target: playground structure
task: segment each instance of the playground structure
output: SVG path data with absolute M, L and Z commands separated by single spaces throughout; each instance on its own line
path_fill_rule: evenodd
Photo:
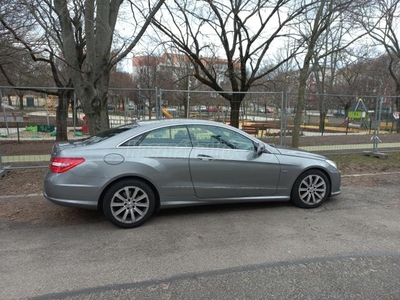
M 356 103 L 352 106 L 348 112 L 348 122 L 347 126 L 350 127 L 354 128 L 367 129 L 369 128 L 369 122 L 368 109 L 365 104 L 362 98 L 359 98 Z
M 47 95 L 46 99 L 45 97 L 44 107 L 48 113 L 49 114 L 55 115 L 56 114 L 56 110 L 58 105 L 58 96 L 48 95 Z
M 173 118 L 173 117 L 164 106 L 162 109 L 162 111 L 163 115 L 167 118 L 169 119 Z

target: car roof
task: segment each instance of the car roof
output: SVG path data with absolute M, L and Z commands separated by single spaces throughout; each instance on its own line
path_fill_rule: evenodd
M 244 135 L 253 140 L 257 140 L 256 138 L 239 129 L 226 124 L 225 123 L 208 120 L 198 119 L 179 119 L 175 118 L 173 119 L 165 119 L 145 120 L 143 121 L 137 120 L 136 123 L 138 125 L 136 128 L 132 128 L 129 132 L 136 131 L 139 133 L 158 128 L 166 126 L 192 125 L 204 125 L 217 126 L 229 129 L 230 130 L 236 131 L 243 135 Z
M 242 134 L 246 135 L 254 140 L 254 137 L 250 136 L 238 129 L 225 124 L 220 122 L 198 119 L 177 119 L 165 119 L 143 120 L 145 121 L 138 120 L 131 124 L 125 125 L 122 127 L 129 127 L 130 125 L 134 125 L 133 127 L 114 136 L 109 138 L 105 143 L 114 143 L 118 144 L 123 141 L 129 138 L 133 135 L 140 134 L 151 130 L 168 126 L 176 126 L 183 125 L 181 126 L 190 125 L 206 125 L 217 126 L 227 128 L 231 130 L 238 131 Z
M 218 122 L 208 120 L 194 119 L 160 119 L 156 120 L 151 120 L 139 121 L 141 120 L 136 121 L 136 124 L 143 129 L 149 129 L 158 127 L 180 125 L 201 124 L 227 127 L 228 125 Z
M 138 120 L 133 123 L 120 126 L 127 128 L 124 130 L 103 140 L 101 140 L 92 144 L 91 143 L 84 145 L 89 148 L 99 148 L 98 143 L 102 144 L 101 148 L 113 148 L 119 145 L 129 139 L 135 136 L 154 129 L 170 126 L 189 125 L 205 125 L 216 126 L 226 128 L 231 130 L 236 131 L 254 141 L 259 142 L 258 139 L 237 128 L 227 125 L 221 122 L 212 121 L 208 120 L 196 119 L 162 119 L 158 120 L 145 120 L 144 121 Z M 277 151 L 274 150 L 269 150 L 273 153 Z

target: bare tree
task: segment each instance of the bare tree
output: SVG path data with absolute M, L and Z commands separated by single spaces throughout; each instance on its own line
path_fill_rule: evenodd
M 247 92 L 253 84 L 276 69 L 290 59 L 296 52 L 296 46 L 290 56 L 273 65 L 268 64 L 268 59 L 271 54 L 274 46 L 288 37 L 288 26 L 295 23 L 298 16 L 303 13 L 313 5 L 313 1 L 279 0 L 270 1 L 264 0 L 238 1 L 234 0 L 224 1 L 198 1 L 188 2 L 184 0 L 174 0 L 164 7 L 163 13 L 153 20 L 153 25 L 159 30 L 183 53 L 187 55 L 193 65 L 194 75 L 197 80 L 214 90 L 231 103 L 230 125 L 239 127 L 239 116 L 240 106 Z M 227 82 L 229 87 L 224 87 Z
M 319 112 L 319 129 L 322 131 L 325 125 L 325 121 L 327 117 L 329 106 L 332 105 L 332 100 L 333 88 L 337 78 L 337 73 L 339 70 L 342 62 L 340 60 L 341 53 L 346 51 L 343 45 L 345 37 L 348 36 L 351 30 L 351 24 L 343 19 L 341 14 L 340 19 L 330 25 L 322 36 L 320 45 L 316 48 L 312 63 L 311 74 L 315 80 L 316 84 L 316 89 L 317 95 L 314 95 L 317 101 L 317 105 Z
M 133 102 L 135 92 L 134 91 L 134 82 L 132 76 L 128 73 L 115 67 L 111 71 L 110 76 L 109 103 L 114 105 L 114 110 L 120 109 L 119 110 L 125 111 L 126 107 L 125 106 L 130 104 L 130 102 Z
M 161 62 L 159 65 L 159 71 L 162 73 L 163 83 L 158 86 L 168 89 L 174 89 L 179 91 L 173 93 L 169 92 L 169 96 L 168 103 L 171 105 L 176 105 L 180 107 L 184 107 L 184 115 L 189 117 L 190 105 L 200 101 L 201 95 L 196 93 L 190 93 L 191 90 L 197 90 L 202 84 L 194 78 L 194 72 L 192 64 L 188 57 L 175 49 L 169 47 L 161 57 Z
M 47 69 L 41 63 L 34 64 L 30 58 L 30 54 L 26 50 L 22 44 L 15 40 L 13 33 L 17 31 L 11 31 L 5 26 L 6 22 L 5 20 L 17 22 L 7 11 L 2 9 L 0 13 L 0 30 L 1 34 L 0 57 L 0 73 L 2 76 L 3 85 L 20 86 L 30 86 L 41 81 L 48 81 L 44 79 Z M 24 109 L 23 97 L 27 90 L 19 89 L 14 89 L 13 92 L 19 97 L 19 108 Z M 18 35 L 26 35 L 30 26 L 27 25 L 18 30 Z M 24 18 L 25 24 L 30 23 Z
M 0 69 L 7 81 L 9 85 L 16 87 L 17 94 L 20 96 L 20 107 L 22 108 L 22 95 L 27 90 L 19 88 L 22 86 L 37 86 L 37 88 L 30 88 L 31 91 L 57 96 L 59 100 L 57 108 L 56 119 L 57 132 L 56 137 L 56 141 L 67 140 L 68 103 L 72 96 L 72 82 L 66 75 L 65 68 L 59 54 L 57 47 L 54 47 L 54 40 L 45 32 L 43 35 L 38 28 L 37 20 L 25 9 L 26 2 L 10 0 L 5 7 L 1 10 L 0 21 L 2 28 L 12 39 L 12 46 L 15 53 L 20 53 L 20 60 L 14 60 L 14 68 L 7 65 L 1 65 Z M 48 19 L 49 25 L 57 30 L 57 24 L 52 18 Z M 56 85 L 56 89 L 51 87 Z
M 90 133 L 93 134 L 109 128 L 107 105 L 107 95 L 111 71 L 114 66 L 131 52 L 138 43 L 152 19 L 165 0 L 143 1 L 101 0 L 97 1 L 93 0 L 8 0 L 15 3 L 19 12 L 28 11 L 30 18 L 34 18 L 34 25 L 41 28 L 35 33 L 40 33 L 47 45 L 51 45 L 44 57 L 48 58 L 52 55 L 64 61 L 68 70 L 69 77 L 80 102 L 87 117 Z M 8 23 L 9 28 L 15 30 L 13 21 Z M 37 48 L 43 52 L 39 44 Z M 15 14 L 15 19 L 21 15 Z M 117 31 L 117 22 L 120 26 Z M 31 50 L 31 54 L 36 52 Z
M 385 0 L 381 1 L 375 0 L 371 2 L 371 6 L 364 7 L 363 12 L 356 16 L 360 22 L 373 40 L 377 42 L 379 45 L 383 46 L 390 59 L 388 67 L 391 76 L 395 82 L 396 86 L 396 109 L 400 111 L 400 46 L 398 29 L 400 24 L 400 0 Z M 400 118 L 397 121 L 397 132 L 400 133 Z
M 152 119 L 152 111 L 156 106 L 156 99 L 157 95 L 156 88 L 172 89 L 174 78 L 172 71 L 164 62 L 168 59 L 165 57 L 161 57 L 154 53 L 147 52 L 146 55 L 133 58 L 134 72 L 133 79 L 138 90 L 136 100 L 137 105 L 141 110 L 147 108 L 149 118 Z M 165 99 L 166 95 L 164 95 L 164 101 Z M 143 111 L 141 111 L 142 115 Z
M 351 10 L 355 10 L 360 3 L 356 1 L 346 0 L 341 1 L 331 0 L 322 0 L 317 3 L 314 10 L 310 10 L 308 15 L 304 15 L 303 21 L 298 28 L 306 47 L 303 57 L 300 64 L 299 87 L 292 139 L 292 147 L 299 147 L 300 127 L 302 123 L 303 113 L 305 102 L 305 97 L 310 70 L 313 59 L 317 61 L 331 54 L 347 47 L 362 36 L 352 37 L 346 44 L 328 49 L 324 48 L 325 35 L 329 33 L 329 29 L 334 23 L 338 21 L 343 24 L 343 20 L 345 20 L 345 13 Z M 320 45 L 324 51 L 322 54 L 318 51 Z
M 122 6 L 123 2 L 119 0 L 97 0 L 73 1 L 73 6 L 69 0 L 54 0 L 54 7 L 51 2 L 47 3 L 50 13 L 56 13 L 60 23 L 61 32 L 60 36 L 62 42 L 58 45 L 63 51 L 64 58 L 68 66 L 69 73 L 88 120 L 89 130 L 91 134 L 104 130 L 108 128 L 107 95 L 110 77 L 110 72 L 114 65 L 130 53 L 140 40 L 152 19 L 165 0 L 145 1 L 128 1 Z M 118 35 L 116 28 L 118 20 L 122 21 L 122 8 L 133 13 L 123 21 L 133 20 L 132 24 L 125 24 L 130 28 L 125 32 L 127 36 Z M 42 26 L 47 32 L 54 34 L 52 28 Z M 44 9 L 42 2 L 38 0 L 35 5 Z M 111 48 L 114 47 L 113 52 L 117 55 L 111 55 Z M 39 17 L 32 8 L 32 13 Z M 119 43 L 115 44 L 116 39 Z
M 337 95 L 340 106 L 336 107 L 339 109 L 343 109 L 346 115 L 351 106 L 357 96 L 367 96 L 376 97 L 376 92 L 381 89 L 381 78 L 388 78 L 390 75 L 387 67 L 389 62 L 382 57 L 378 57 L 379 53 L 375 51 L 371 45 L 363 44 L 363 45 L 346 49 L 346 51 L 340 52 L 338 59 L 341 65 L 340 69 L 336 71 L 335 81 L 333 87 L 332 93 Z M 385 80 L 390 84 L 392 82 Z

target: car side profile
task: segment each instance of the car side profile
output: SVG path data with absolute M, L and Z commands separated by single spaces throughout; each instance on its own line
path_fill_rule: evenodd
M 274 147 L 236 128 L 220 123 L 210 121 L 189 119 L 163 119 L 165 120 L 141 121 L 112 129 L 84 140 L 58 143 L 53 146 L 50 168 L 44 180 L 44 196 L 52 202 L 62 205 L 102 210 L 108 220 L 117 226 L 127 228 L 140 226 L 152 216 L 158 209 L 206 204 L 269 201 L 291 201 L 299 207 L 308 208 L 318 207 L 330 197 L 340 194 L 340 174 L 335 163 L 320 155 L 297 150 Z

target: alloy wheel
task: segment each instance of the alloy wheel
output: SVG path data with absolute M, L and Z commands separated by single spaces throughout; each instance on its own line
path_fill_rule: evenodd
M 111 212 L 114 218 L 120 222 L 128 224 L 137 222 L 141 220 L 147 214 L 150 204 L 150 200 L 148 194 L 142 189 L 136 186 L 127 186 L 115 192 L 112 198 L 110 204 Z
M 302 202 L 309 205 L 314 205 L 320 203 L 324 198 L 327 192 L 327 185 L 325 179 L 320 176 L 316 174 L 312 174 L 305 177 L 301 182 L 298 190 L 299 196 Z

